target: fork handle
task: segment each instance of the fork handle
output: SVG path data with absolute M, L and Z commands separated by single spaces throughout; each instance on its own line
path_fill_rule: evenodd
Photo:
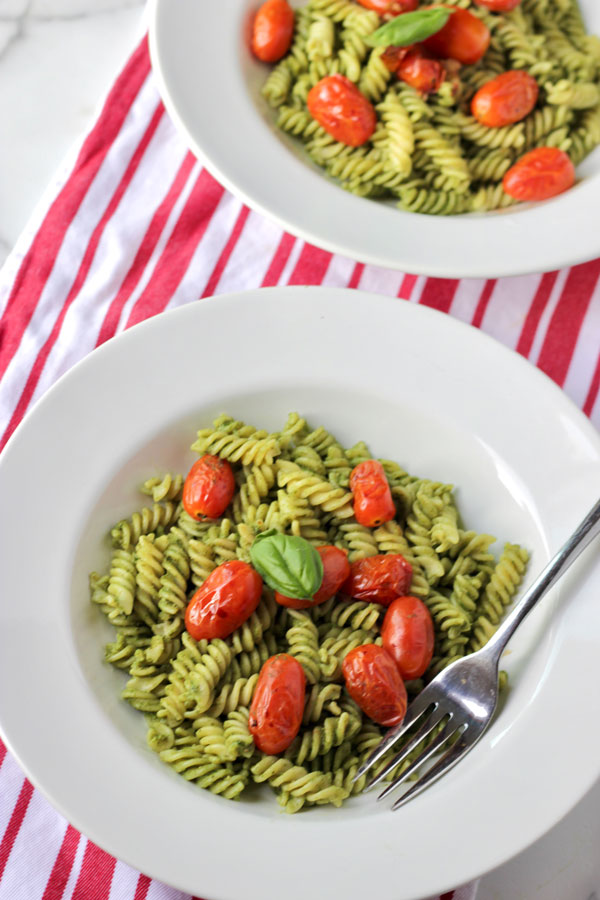
M 498 661 L 500 656 L 506 645 L 520 624 L 537 603 L 560 578 L 594 538 L 600 534 L 600 501 L 598 501 L 590 511 L 573 534 L 548 564 L 533 584 L 517 604 L 480 653 Z

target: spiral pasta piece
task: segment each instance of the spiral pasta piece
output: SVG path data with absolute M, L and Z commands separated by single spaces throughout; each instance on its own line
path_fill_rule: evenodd
M 215 696 L 212 704 L 207 711 L 207 714 L 211 716 L 219 716 L 225 713 L 229 714 L 240 707 L 249 707 L 251 702 L 254 690 L 260 674 L 257 672 L 247 677 L 241 677 L 231 681 L 227 681 L 227 671 L 222 682 L 221 681 L 219 692 Z
M 317 476 L 308 474 L 299 466 L 291 461 L 282 459 L 277 462 L 277 478 L 279 486 L 286 489 L 292 494 L 308 500 L 312 505 L 332 514 L 339 519 L 348 518 L 353 515 L 352 494 L 340 488 L 336 488 L 328 481 Z
M 164 500 L 173 501 L 179 501 L 181 497 L 183 485 L 183 476 L 179 474 L 166 473 L 162 478 L 154 476 L 148 479 L 144 482 L 141 489 L 142 493 L 149 494 L 152 498 L 155 504 Z
M 249 436 L 242 436 L 238 433 L 223 432 L 218 429 L 201 429 L 198 433 L 198 438 L 190 448 L 201 455 L 206 454 L 216 455 L 231 462 L 241 462 L 244 466 L 255 465 L 272 464 L 275 457 L 279 455 L 280 448 L 274 436 L 256 437 L 256 432 Z
M 299 661 L 304 671 L 308 684 L 314 685 L 320 680 L 321 670 L 319 651 L 319 640 L 318 631 L 316 626 L 306 611 L 288 609 L 288 617 L 294 622 L 286 632 L 286 638 L 289 648 L 288 653 Z
M 332 784 L 331 775 L 315 771 L 311 772 L 287 759 L 270 756 L 266 756 L 250 767 L 250 771 L 253 779 L 259 783 L 267 781 L 275 788 L 283 788 L 291 798 L 301 798 L 311 803 L 320 804 L 330 803 L 339 807 L 348 794 L 345 790 Z
M 133 548 L 141 536 L 153 533 L 158 537 L 165 532 L 175 520 L 179 511 L 178 504 L 168 501 L 163 504 L 156 504 L 151 508 L 145 507 L 132 515 L 130 519 L 120 521 L 112 528 L 110 532 L 114 546 L 126 550 Z

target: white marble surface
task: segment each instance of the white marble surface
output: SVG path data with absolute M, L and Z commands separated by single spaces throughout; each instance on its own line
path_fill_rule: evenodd
M 0 120 L 2 124 L 0 144 L 0 265 L 12 247 L 63 155 L 92 122 L 100 101 L 143 30 L 143 0 L 0 0 Z M 483 879 L 477 900 L 588 900 L 594 891 L 600 896 L 600 785 L 591 792 L 565 820 L 529 850 Z
M 16 241 L 38 199 L 67 150 L 91 123 L 99 101 L 142 32 L 143 0 L 0 0 L 0 248 L 0 265 Z

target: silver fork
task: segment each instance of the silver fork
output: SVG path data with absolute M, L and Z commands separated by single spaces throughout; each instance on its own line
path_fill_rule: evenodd
M 537 603 L 558 580 L 586 547 L 600 532 L 600 501 L 598 501 L 563 547 L 553 558 L 513 609 L 489 641 L 482 649 L 452 663 L 432 680 L 410 704 L 404 722 L 391 729 L 360 767 L 353 780 L 357 780 L 369 770 L 414 726 L 418 726 L 417 731 L 402 749 L 366 786 L 365 791 L 378 783 L 439 728 L 441 729 L 402 774 L 388 785 L 377 799 L 383 799 L 407 780 L 451 739 L 452 743 L 438 760 L 393 804 L 392 809 L 396 809 L 420 793 L 460 761 L 483 735 L 494 714 L 498 699 L 498 669 L 500 656 L 516 629 Z

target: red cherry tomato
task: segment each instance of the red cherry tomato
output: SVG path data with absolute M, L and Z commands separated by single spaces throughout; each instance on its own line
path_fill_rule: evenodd
M 335 74 L 322 79 L 308 92 L 307 105 L 311 116 L 336 140 L 349 146 L 359 146 L 366 142 L 374 132 L 376 124 L 376 113 L 371 103 L 348 78 L 340 74 Z
M 261 669 L 252 700 L 249 713 L 249 728 L 257 748 L 267 754 L 278 754 L 287 749 L 298 733 L 302 720 L 304 708 L 306 678 L 301 664 L 292 656 L 282 653 L 267 659 Z
M 459 8 L 453 10 L 445 26 L 438 32 L 423 41 L 424 46 L 436 57 L 443 59 L 454 59 L 463 64 L 473 64 L 483 57 L 490 43 L 490 31 L 482 21 L 466 9 Z
M 396 70 L 398 78 L 410 85 L 421 93 L 426 94 L 437 91 L 445 79 L 446 74 L 443 66 L 439 61 L 426 57 L 420 48 L 413 48 L 401 59 Z
M 261 598 L 262 580 L 260 576 L 249 564 L 239 560 L 232 560 L 217 566 L 194 594 L 186 610 L 185 623 L 187 631 L 195 640 L 219 638 L 225 638 L 243 624 L 255 610 Z
M 251 43 L 251 48 L 253 52 L 262 62 L 276 62 L 286 54 L 292 42 L 295 20 L 293 9 L 286 0 L 266 0 L 259 9 L 254 19 Z
M 483 85 L 475 94 L 471 102 L 471 111 L 474 117 L 481 123 L 489 127 L 500 127 L 521 121 L 532 111 L 537 101 L 539 91 L 537 80 L 524 70 L 511 70 L 499 75 Z
M 220 517 L 231 501 L 235 492 L 235 480 L 232 468 L 229 462 L 218 457 L 206 454 L 194 463 L 185 479 L 182 497 L 182 504 L 186 512 L 194 519 L 215 518 Z
M 350 567 L 350 575 L 342 586 L 342 591 L 353 598 L 370 602 L 376 602 L 384 606 L 389 606 L 393 600 L 408 593 L 412 579 L 412 567 L 401 554 L 386 554 L 368 557 L 354 561 Z
M 406 688 L 394 661 L 383 648 L 374 644 L 368 644 L 357 647 L 346 655 L 342 665 L 342 670 L 348 692 L 353 700 L 357 703 L 367 716 L 377 723 L 389 727 L 400 724 L 403 720 L 406 712 L 407 702 Z
M 419 4 L 419 0 L 357 0 L 357 2 L 368 9 L 375 11 L 384 18 L 391 18 L 403 13 L 413 11 L 417 9 Z
M 544 200 L 554 196 L 570 188 L 575 183 L 575 168 L 568 155 L 563 151 L 554 147 L 540 147 L 527 153 L 516 162 L 505 174 L 503 180 L 503 187 L 505 192 L 516 199 L 523 202 Z
M 290 598 L 275 591 L 275 601 L 286 607 L 296 609 L 304 609 L 321 604 L 335 595 L 350 573 L 350 566 L 346 553 L 339 548 L 329 545 L 316 547 L 323 564 L 323 578 L 320 586 L 312 598 L 300 599 Z
M 501 12 L 506 12 L 515 9 L 521 2 L 521 0 L 474 0 L 475 4 L 492 11 Z
M 410 45 L 401 47 L 390 45 L 385 48 L 380 58 L 381 60 L 391 72 L 396 73 L 403 58 L 411 51 L 417 47 L 417 45 Z
M 355 467 L 351 473 L 349 483 L 350 489 L 353 493 L 353 506 L 355 518 L 359 524 L 368 527 L 376 527 L 394 518 L 396 511 L 391 492 L 382 464 L 376 460 L 366 460 Z
M 410 680 L 421 677 L 431 661 L 434 647 L 434 628 L 431 615 L 423 602 L 415 597 L 409 595 L 398 598 L 391 603 L 385 615 L 381 631 L 384 648 L 394 660 L 403 679 Z

